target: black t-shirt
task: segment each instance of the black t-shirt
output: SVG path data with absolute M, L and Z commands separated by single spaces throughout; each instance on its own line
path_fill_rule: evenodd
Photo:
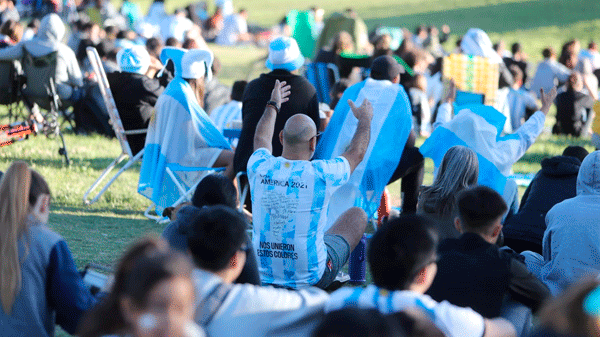
M 250 82 L 244 91 L 242 112 L 243 126 L 234 159 L 234 168 L 236 172 L 245 171 L 247 163 L 254 150 L 254 136 L 257 125 L 265 109 L 266 104 L 269 100 L 276 80 L 285 81 L 292 87 L 288 102 L 283 103 L 281 110 L 276 118 L 272 142 L 273 156 L 280 156 L 282 152 L 282 145 L 279 140 L 279 135 L 289 117 L 300 113 L 308 115 L 315 123 L 318 130 L 320 125 L 318 102 L 316 91 L 312 84 L 303 77 L 293 74 L 287 70 L 277 69 L 269 73 L 260 75 L 260 77 Z

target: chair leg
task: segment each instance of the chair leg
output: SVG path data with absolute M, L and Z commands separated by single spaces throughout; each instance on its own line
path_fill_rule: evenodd
M 63 155 L 65 157 L 67 166 L 70 166 L 70 161 L 67 150 L 63 135 L 59 128 L 58 133 L 62 146 L 58 151 L 59 155 Z
M 120 175 L 138 160 L 143 152 L 139 152 L 136 156 L 132 158 L 114 175 L 95 197 L 91 200 L 88 199 L 88 195 L 99 185 L 112 170 L 115 166 L 119 164 L 127 156 L 124 152 L 118 157 L 104 170 L 100 176 L 94 183 L 86 192 L 83 197 L 84 204 L 89 205 L 96 202 L 101 196 Z

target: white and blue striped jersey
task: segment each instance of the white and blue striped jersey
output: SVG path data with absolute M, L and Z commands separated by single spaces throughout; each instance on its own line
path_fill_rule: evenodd
M 210 116 L 218 130 L 222 133 L 225 128 L 227 128 L 227 124 L 235 120 L 242 120 L 242 102 L 232 100 L 228 103 L 220 106 L 216 108 L 211 112 Z
M 390 314 L 412 308 L 417 308 L 427 315 L 431 320 L 447 337 L 482 337 L 485 331 L 484 317 L 470 308 L 458 307 L 446 301 L 438 302 L 427 295 L 408 290 L 398 291 L 390 291 L 379 288 L 374 285 L 370 285 L 365 288 L 343 288 L 332 293 L 325 306 L 325 313 L 341 309 L 345 307 L 355 307 L 367 309 L 377 309 L 383 314 Z
M 292 288 L 301 288 L 316 284 L 324 273 L 327 256 L 327 252 L 323 239 L 326 224 L 328 204 L 332 194 L 349 180 L 351 171 L 347 159 L 341 156 L 330 160 L 288 160 L 282 157 L 275 157 L 264 147 L 254 152 L 247 165 L 247 170 L 251 193 L 253 210 L 253 243 L 260 261 L 259 268 L 263 284 L 272 284 Z

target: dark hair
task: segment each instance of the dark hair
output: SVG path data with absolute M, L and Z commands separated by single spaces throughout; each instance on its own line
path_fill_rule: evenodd
M 248 226 L 246 221 L 243 215 L 235 210 L 229 207 L 221 205 L 203 207 L 195 219 L 190 225 L 188 238 L 187 242 L 193 259 L 197 266 L 208 271 L 217 272 L 226 268 L 230 260 L 247 240 L 246 230 Z
M 29 192 L 29 203 L 32 207 L 36 204 L 37 200 L 41 194 L 51 195 L 49 187 L 46 181 L 36 170 L 30 169 L 31 173 L 31 182 Z
M 395 337 L 406 336 L 394 316 L 384 316 L 376 309 L 362 309 L 354 307 L 348 307 L 340 310 L 333 311 L 327 314 L 317 327 L 313 333 L 313 337 L 355 336 L 376 337 Z
M 198 185 L 194 193 L 191 201 L 194 206 L 201 208 L 204 206 L 220 205 L 224 205 L 235 209 L 237 205 L 237 191 L 231 180 L 220 174 L 211 174 L 202 179 Z
M 243 81 L 235 81 L 233 84 L 231 94 L 231 99 L 240 102 L 243 100 L 243 93 L 248 83 L 249 82 L 241 80 Z
M 523 71 L 515 64 L 514 64 L 510 66 L 509 69 L 510 72 L 513 77 L 514 81 L 516 82 L 523 79 Z
M 420 25 L 415 28 L 415 35 L 419 35 L 422 32 L 427 32 L 427 26 L 423 25 Z
M 341 79 L 333 85 L 330 91 L 331 98 L 330 107 L 333 111 L 346 90 L 350 85 L 350 81 L 347 79 Z
M 513 43 L 511 47 L 511 51 L 513 54 L 513 55 L 517 53 L 522 52 L 522 48 L 521 44 L 517 42 L 518 43 Z
M 573 157 L 578 159 L 582 162 L 589 153 L 586 149 L 580 146 L 569 146 L 563 151 L 562 155 L 565 156 Z
M 477 186 L 463 191 L 459 194 L 457 202 L 459 217 L 463 226 L 477 231 L 486 229 L 507 211 L 507 206 L 502 197 L 497 192 L 490 188 L 485 186 Z
M 107 36 L 110 35 L 114 35 L 116 36 L 120 30 L 115 26 L 111 26 L 106 26 L 104 29 Z
M 149 237 L 146 237 L 133 244 L 123 255 L 120 259 L 117 265 L 114 277 L 114 282 L 111 290 L 101 302 L 87 313 L 82 319 L 79 325 L 77 335 L 84 337 L 92 337 L 101 336 L 114 333 L 127 327 L 127 324 L 121 311 L 120 300 L 124 295 L 129 295 L 128 290 L 132 286 L 128 284 L 130 275 L 136 275 L 133 271 L 140 272 L 137 264 L 138 260 L 145 256 L 150 256 L 167 251 L 167 246 L 164 241 Z M 143 269 L 141 273 L 147 273 Z
M 405 290 L 414 280 L 417 274 L 436 254 L 437 236 L 430 221 L 425 217 L 418 215 L 405 215 L 390 220 L 381 226 L 373 236 L 368 247 L 367 256 L 372 277 L 376 286 L 392 291 L 399 290 Z
M 148 49 L 149 54 L 158 58 L 159 58 L 160 53 L 160 49 L 162 49 L 162 43 L 158 38 L 154 37 L 148 39 L 145 44 L 147 51 Z
M 173 37 L 170 37 L 166 39 L 165 44 L 166 46 L 170 46 L 175 47 L 179 44 L 179 40 L 177 38 Z
M 543 49 L 542 54 L 544 58 L 549 58 L 554 55 L 556 54 L 554 50 L 550 47 L 548 47 Z

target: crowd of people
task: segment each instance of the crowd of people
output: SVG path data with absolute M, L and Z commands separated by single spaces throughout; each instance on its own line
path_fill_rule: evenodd
M 492 336 L 597 336 L 600 332 L 600 226 L 600 152 L 569 145 L 560 156 L 546 158 L 521 199 L 511 175 L 512 167 L 538 139 L 553 104 L 558 112 L 553 132 L 581 137 L 599 133 L 594 117 L 600 71 L 600 55 L 594 41 L 583 51 L 577 39 L 564 44 L 559 60 L 551 47 L 543 51 L 544 58 L 534 73 L 520 44 L 493 43 L 482 29 L 470 29 L 451 52 L 484 57 L 498 65 L 499 89 L 494 107 L 481 104 L 457 106 L 457 86 L 451 79 L 444 90 L 442 69 L 450 27 L 418 26 L 413 34 L 405 29 L 378 26 L 372 33 L 352 8 L 326 17 L 320 7 L 295 13 L 270 30 L 247 27 L 248 10 L 234 11 L 232 1 L 220 0 L 211 16 L 204 1 L 166 15 L 163 1 L 155 1 L 144 18 L 136 4 L 126 0 L 117 12 L 107 0 L 73 4 L 65 16 L 72 30 L 67 40 L 65 22 L 54 12 L 23 27 L 12 0 L 2 0 L 0 61 L 55 55 L 55 81 L 59 98 L 73 107 L 78 132 L 113 133 L 86 49 L 94 46 L 101 58 L 117 109 L 126 130 L 148 129 L 146 134 L 126 135 L 133 155 L 143 150 L 138 192 L 152 201 L 158 213 L 170 218 L 160 238 L 139 238 L 120 258 L 109 283 L 96 294 L 84 283 L 65 240 L 47 227 L 52 193 L 44 178 L 22 161 L 13 162 L 0 177 L 0 327 L 6 336 L 53 336 L 56 324 L 71 334 L 86 336 Z M 269 38 L 266 72 L 250 82 L 236 81 L 230 90 L 218 80 L 220 64 L 206 42 L 230 46 L 261 41 Z M 377 210 L 385 213 L 367 244 L 366 258 L 372 280 L 366 287 L 344 287 L 344 267 L 366 238 L 367 227 Z M 342 79 L 332 85 L 328 105 L 320 101 L 314 84 L 301 74 L 310 52 L 316 62 L 335 64 Z M 397 216 L 385 211 L 385 186 L 400 179 L 401 211 Z M 425 157 L 433 159 L 436 173 L 431 186 L 423 186 Z M 181 203 L 183 186 L 191 191 L 191 201 Z M 234 142 L 223 132 L 230 129 L 241 130 Z M 237 200 L 244 187 L 250 190 L 247 200 Z M 414 141 L 420 136 L 427 138 L 419 149 Z M 222 171 L 208 175 L 197 167 Z

